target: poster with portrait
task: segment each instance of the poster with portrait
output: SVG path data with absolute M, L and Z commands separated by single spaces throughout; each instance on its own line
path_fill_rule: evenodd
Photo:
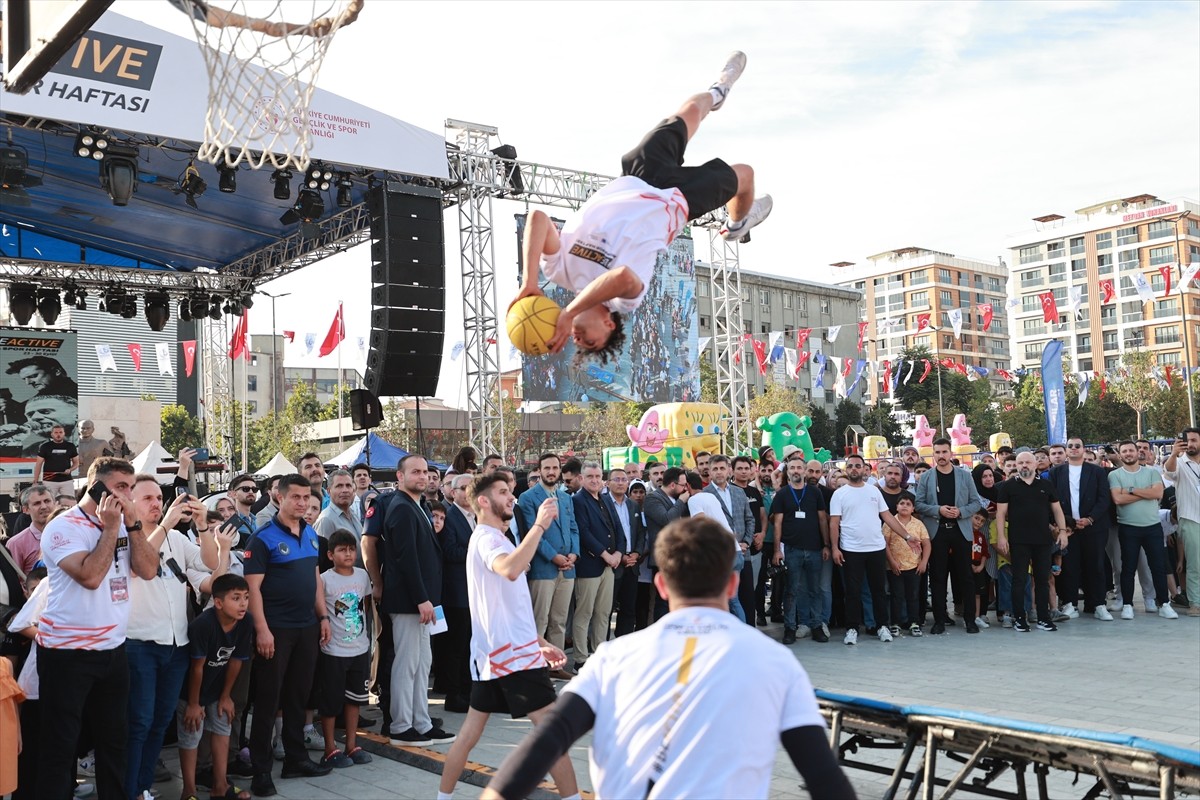
M 51 428 L 57 424 L 64 425 L 68 440 L 77 441 L 75 429 L 78 422 L 77 351 L 76 333 L 72 331 L 41 331 L 13 328 L 0 328 L 0 479 L 32 480 L 34 462 L 39 445 L 50 439 Z
M 576 365 L 574 344 L 569 343 L 560 354 L 522 357 L 523 392 L 526 400 L 560 402 L 602 401 L 669 402 L 699 401 L 700 394 L 697 303 L 693 239 L 685 229 L 660 256 L 642 305 L 624 320 L 626 339 L 618 357 L 603 364 L 589 358 Z M 576 295 L 543 280 L 542 287 L 548 297 L 564 308 Z M 518 243 L 523 239 L 525 216 L 517 215 Z M 524 267 L 519 262 L 517 287 Z M 518 246 L 518 262 L 522 250 Z

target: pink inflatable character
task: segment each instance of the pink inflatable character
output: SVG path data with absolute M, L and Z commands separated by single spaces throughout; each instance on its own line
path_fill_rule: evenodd
M 639 448 L 642 452 L 651 454 L 660 452 L 670 435 L 670 430 L 660 430 L 658 410 L 650 409 L 642 418 L 638 427 L 632 426 L 627 426 L 627 432 L 633 446 Z
M 925 415 L 917 415 L 915 425 L 913 439 L 913 445 L 923 454 L 932 453 L 932 443 L 937 432 L 936 429 L 931 428 Z
M 956 453 L 961 451 L 957 448 L 964 447 L 973 449 L 970 436 L 973 428 L 968 427 L 965 414 L 957 414 L 954 418 L 952 427 L 948 428 L 947 431 L 952 441 Z

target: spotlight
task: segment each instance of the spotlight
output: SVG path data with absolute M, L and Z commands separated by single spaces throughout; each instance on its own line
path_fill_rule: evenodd
M 333 173 L 329 169 L 318 164 L 313 164 L 307 171 L 305 177 L 305 184 L 308 189 L 324 191 L 330 189 L 330 183 L 333 178 Z
M 57 321 L 62 309 L 60 298 L 58 291 L 54 289 L 47 289 L 43 288 L 38 293 L 37 307 L 38 313 L 46 325 L 52 325 Z
M 492 154 L 502 159 L 505 178 L 511 190 L 511 194 L 517 195 L 524 194 L 525 188 L 519 167 L 513 161 L 518 157 L 516 148 L 511 145 L 503 145 L 492 150 Z
M 144 298 L 144 310 L 147 322 L 151 330 L 156 332 L 163 331 L 170 317 L 170 298 L 164 291 L 147 292 Z
M 0 197 L 8 207 L 26 207 L 31 205 L 31 200 L 25 190 L 42 184 L 42 178 L 28 173 L 28 157 L 24 150 L 12 147 L 0 147 Z
M 300 222 L 310 224 L 324 213 L 324 203 L 321 197 L 316 191 L 309 189 L 302 189 L 299 194 L 297 200 L 292 208 L 287 211 L 279 218 L 284 225 Z M 311 232 L 305 231 L 305 236 L 313 236 Z M 319 234 L 319 227 L 316 233 Z
M 182 322 L 188 322 L 192 321 L 191 308 L 189 300 L 185 298 L 179 301 L 179 317 Z
M 239 301 L 235 298 L 230 298 L 224 305 L 223 310 L 226 315 L 231 315 L 239 317 L 243 315 L 243 308 Z
M 232 193 L 236 192 L 237 185 L 237 168 L 230 166 L 218 166 L 219 178 L 219 190 L 224 193 Z
M 63 302 L 69 306 L 74 306 L 77 301 L 77 288 L 72 282 L 68 281 L 64 286 Z
M 100 310 L 105 310 L 109 313 L 114 314 L 121 314 L 125 298 L 125 294 L 124 290 L 116 286 L 110 286 L 105 289 L 102 306 Z
M 207 188 L 207 184 L 200 176 L 192 161 L 190 162 L 180 177 L 175 192 L 185 194 L 185 201 L 188 206 L 198 210 L 195 198 L 205 192 Z
M 109 139 L 104 135 L 91 131 L 81 131 L 76 137 L 74 150 L 77 157 L 93 159 L 99 161 L 105 159 L 110 143 Z
M 336 197 L 336 204 L 338 208 L 349 208 L 352 203 L 352 196 L 351 191 L 353 187 L 353 183 L 348 173 L 339 173 L 336 183 L 337 190 Z
M 252 293 L 246 293 L 240 297 L 240 302 L 243 307 L 247 309 L 252 308 L 254 304 L 254 301 Z
M 200 320 L 209 315 L 209 306 L 207 298 L 202 295 L 196 295 L 191 298 L 190 303 L 190 314 L 193 319 Z
M 132 195 L 137 191 L 137 181 L 138 170 L 136 160 L 138 154 L 136 149 L 110 146 L 106 156 L 100 165 L 100 184 L 109 194 L 115 206 L 127 206 Z
M 286 200 L 290 198 L 290 182 L 293 176 L 290 170 L 286 169 L 276 169 L 272 174 L 271 178 L 274 183 L 274 198 L 278 200 Z
M 28 325 L 37 307 L 37 290 L 35 285 L 27 283 L 12 283 L 9 288 L 9 302 L 10 312 L 17 325 Z
M 216 295 L 212 295 L 210 299 L 210 307 L 207 315 L 214 321 L 219 321 L 221 318 L 222 307 L 221 306 L 221 298 Z
M 125 319 L 132 319 L 136 317 L 137 313 L 137 298 L 134 294 L 129 294 L 125 297 L 123 306 L 120 311 L 121 317 Z
M 87 294 L 84 289 L 81 288 L 77 290 L 77 300 L 75 304 L 75 309 L 81 311 L 86 311 L 88 307 L 87 304 Z

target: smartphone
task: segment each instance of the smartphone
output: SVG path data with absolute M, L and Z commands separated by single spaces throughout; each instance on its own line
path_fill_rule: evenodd
M 196 452 L 192 460 L 197 463 L 206 462 L 210 461 L 210 455 L 207 447 L 195 447 Z
M 88 490 L 88 495 L 95 503 L 99 504 L 102 498 L 110 492 L 105 484 L 97 480 Z

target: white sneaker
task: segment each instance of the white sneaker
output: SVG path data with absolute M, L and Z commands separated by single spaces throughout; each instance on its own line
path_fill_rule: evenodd
M 1133 620 L 1135 617 L 1133 606 L 1127 604 L 1122 606 L 1120 617 L 1124 620 Z
M 1066 603 L 1061 609 L 1062 613 L 1065 614 L 1068 619 L 1077 619 L 1080 615 L 1074 604 L 1075 603 Z
M 1178 614 L 1169 603 L 1163 603 L 1158 609 L 1158 615 L 1163 618 L 1168 619 L 1178 619 Z
M 740 77 L 746 66 L 747 58 L 744 52 L 734 51 L 729 56 L 717 80 L 710 86 L 710 91 L 715 90 L 720 96 L 720 100 L 716 101 L 710 109 L 714 112 L 722 107 L 732 86 Z
M 1146 613 L 1155 613 L 1158 611 L 1158 607 L 1155 601 L 1151 600 L 1146 600 L 1145 605 L 1145 609 Z
M 314 728 L 304 730 L 305 745 L 307 750 L 324 752 L 326 749 L 326 743 L 321 732 Z
M 97 791 L 96 784 L 85 782 L 77 785 L 74 790 L 73 794 L 75 798 L 87 798 L 95 795 Z
M 274 739 L 272 750 L 273 750 L 273 756 L 276 761 L 283 761 L 285 757 L 285 751 L 281 737 Z
M 796 635 L 797 639 L 803 639 L 807 638 L 811 636 L 811 628 L 808 626 L 802 624 L 797 627 Z
M 821 627 L 823 633 L 827 640 L 831 636 L 828 628 L 826 624 L 822 622 Z
M 1106 607 L 1111 611 L 1120 611 L 1123 607 L 1123 602 L 1121 597 L 1110 592 L 1106 600 Z
M 1113 621 L 1113 616 L 1105 606 L 1097 606 L 1094 611 L 1094 615 L 1096 619 L 1104 621 Z
M 984 617 L 980 616 L 975 619 L 976 626 L 982 629 L 990 628 L 990 625 Z
M 1064 611 L 1060 609 L 1054 609 L 1051 613 L 1054 622 L 1069 621 L 1072 617 Z
M 855 629 L 848 629 L 844 639 L 844 644 L 849 645 L 857 645 L 858 633 Z
M 95 777 L 95 759 L 94 752 L 89 752 L 86 756 L 78 760 L 77 766 L 78 774 L 82 776 Z
M 721 232 L 722 237 L 728 241 L 735 241 L 740 242 L 745 241 L 751 229 L 765 220 L 770 214 L 773 208 L 773 201 L 770 195 L 763 195 L 755 200 L 748 214 L 744 219 L 733 222 L 729 222 Z
M 1013 618 L 1009 613 L 1005 613 L 1001 620 L 1001 624 L 1003 628 L 1013 628 Z
M 893 642 L 893 637 L 887 626 L 880 626 L 878 630 L 878 637 L 881 642 Z

